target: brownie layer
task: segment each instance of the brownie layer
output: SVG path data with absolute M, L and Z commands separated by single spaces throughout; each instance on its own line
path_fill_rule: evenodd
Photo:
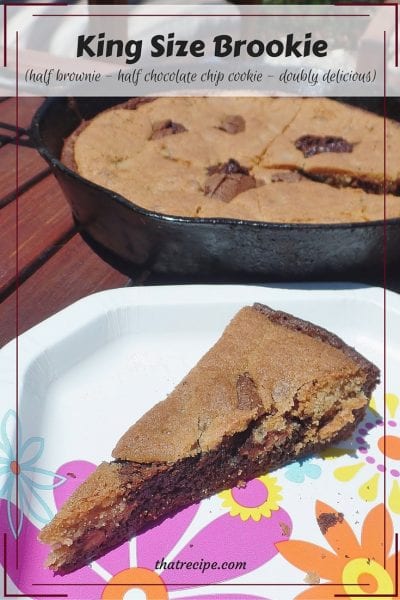
M 102 528 L 90 528 L 70 546 L 65 546 L 63 551 L 57 550 L 49 558 L 49 566 L 59 575 L 64 575 L 80 568 L 102 556 L 140 532 L 160 521 L 167 515 L 171 516 L 177 511 L 214 494 L 252 479 L 265 473 L 318 451 L 349 436 L 366 412 L 367 402 L 363 406 L 353 412 L 353 422 L 347 423 L 328 440 L 316 444 L 312 442 L 303 445 L 302 441 L 310 426 L 311 419 L 301 422 L 296 418 L 288 416 L 286 432 L 271 434 L 265 444 L 256 444 L 251 438 L 251 431 L 237 434 L 231 439 L 224 442 L 218 450 L 185 459 L 174 465 L 167 466 L 163 464 L 144 465 L 127 461 L 117 461 L 108 465 L 117 470 L 121 484 L 126 490 L 124 501 L 126 516 L 116 528 L 114 519 Z M 129 492 L 129 485 L 134 489 L 138 481 L 142 482 L 139 488 Z
M 354 188 L 363 190 L 369 194 L 382 195 L 385 193 L 400 196 L 400 182 L 396 180 L 387 181 L 385 186 L 384 179 L 370 179 L 366 177 L 363 178 L 348 174 L 345 175 L 337 173 L 337 174 L 330 172 L 320 172 L 316 173 L 312 172 L 307 172 L 303 170 L 298 170 L 302 175 L 314 181 L 324 183 L 339 188 Z

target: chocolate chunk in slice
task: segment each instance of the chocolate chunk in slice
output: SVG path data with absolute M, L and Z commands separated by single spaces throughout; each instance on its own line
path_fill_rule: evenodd
M 173 135 L 187 131 L 187 130 L 182 124 L 174 122 L 169 119 L 165 119 L 167 120 L 158 121 L 152 124 L 152 133 L 150 139 L 153 140 L 162 138 L 166 136 Z
M 216 173 L 227 174 L 238 174 L 249 175 L 249 169 L 243 166 L 237 161 L 231 158 L 225 163 L 220 163 L 216 165 L 210 166 L 207 170 L 209 176 Z
M 248 372 L 239 375 L 236 383 L 237 403 L 237 407 L 242 410 L 255 409 L 260 410 L 260 414 L 262 414 L 263 403 L 257 391 L 257 387 L 254 381 L 251 377 Z
M 331 136 L 304 135 L 297 139 L 295 143 L 295 147 L 302 152 L 306 158 L 313 156 L 317 154 L 326 152 L 341 153 L 349 153 L 353 151 L 353 144 L 341 137 Z
M 249 174 L 249 170 L 245 167 L 241 165 L 234 159 L 229 159 L 226 163 L 215 165 L 208 168 L 208 176 L 205 183 L 205 195 L 215 198 L 225 202 L 229 202 L 240 193 L 256 187 L 257 183 L 255 178 Z
M 236 134 L 245 131 L 245 121 L 243 117 L 239 115 L 228 115 L 223 119 L 219 128 L 220 129 L 230 134 Z
M 40 540 L 52 547 L 47 565 L 60 575 L 71 572 L 100 557 L 146 528 L 181 509 L 223 490 L 246 482 L 267 472 L 327 447 L 350 435 L 364 415 L 372 392 L 379 377 L 378 369 L 335 335 L 313 324 L 260 304 L 241 308 L 212 348 L 207 352 L 165 400 L 152 407 L 122 436 L 112 454 L 114 461 L 102 463 L 67 501 L 56 516 L 40 533 Z M 342 519 L 341 513 L 321 515 L 319 524 L 324 532 Z

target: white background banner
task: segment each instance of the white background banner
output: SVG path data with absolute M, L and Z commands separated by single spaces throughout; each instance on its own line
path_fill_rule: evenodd
M 337 96 L 367 96 L 400 96 L 400 80 L 396 54 L 395 6 L 235 6 L 197 5 L 185 6 L 34 6 L 14 7 L 9 5 L 2 26 L 6 28 L 6 48 L 1 50 L 7 64 L 0 69 L 0 86 L 2 95 L 14 94 L 17 87 L 20 95 L 63 96 L 67 95 L 94 96 L 196 95 L 201 94 Z

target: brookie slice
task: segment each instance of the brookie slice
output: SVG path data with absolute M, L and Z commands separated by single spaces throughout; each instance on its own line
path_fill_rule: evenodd
M 40 540 L 52 546 L 47 565 L 59 574 L 71 572 L 98 558 L 151 524 L 185 506 L 330 445 L 350 435 L 364 414 L 371 394 L 379 378 L 379 370 L 335 335 L 310 323 L 259 304 L 241 309 L 224 331 L 222 336 L 166 399 L 155 406 L 123 435 L 113 452 L 114 462 L 102 464 L 75 492 L 52 521 L 41 531 Z

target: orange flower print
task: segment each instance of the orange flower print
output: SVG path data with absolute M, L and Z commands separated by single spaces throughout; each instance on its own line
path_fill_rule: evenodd
M 307 573 L 315 573 L 326 583 L 341 584 L 332 586 L 319 585 L 308 588 L 297 596 L 295 600 L 335 600 L 337 594 L 345 594 L 354 599 L 361 596 L 368 600 L 380 595 L 388 595 L 395 598 L 395 575 L 396 560 L 399 561 L 399 554 L 388 555 L 394 539 L 393 525 L 390 514 L 382 504 L 375 506 L 367 515 L 363 524 L 360 543 L 342 514 L 323 502 L 316 500 L 316 519 L 322 533 L 333 552 L 310 542 L 298 540 L 290 540 L 276 543 L 279 552 L 288 562 Z M 383 525 L 386 516 L 386 550 L 384 546 Z
M 400 515 L 400 438 L 399 431 L 400 401 L 397 395 L 388 393 L 384 399 L 387 407 L 386 434 L 384 436 L 384 421 L 377 411 L 376 403 L 372 399 L 366 418 L 357 430 L 355 440 L 357 444 L 357 450 L 350 463 L 338 467 L 333 470 L 334 478 L 345 484 L 351 481 L 359 481 L 358 493 L 361 499 L 366 502 L 376 502 L 379 492 L 383 490 L 383 475 L 386 461 L 386 472 L 388 491 L 388 507 L 395 515 Z M 324 458 L 328 459 L 354 452 L 349 449 L 331 449 L 323 453 Z

